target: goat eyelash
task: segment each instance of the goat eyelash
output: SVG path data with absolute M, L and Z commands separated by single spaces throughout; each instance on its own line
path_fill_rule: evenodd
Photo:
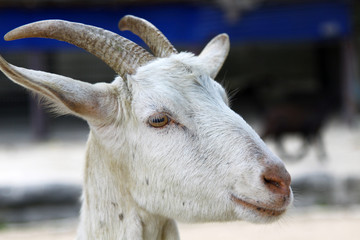
M 147 123 L 150 127 L 155 128 L 163 128 L 173 123 L 177 123 L 176 122 L 171 115 L 166 112 L 158 112 L 154 114 L 153 114 L 148 118 Z
M 147 125 L 152 128 L 159 129 L 163 129 L 167 127 L 167 126 L 174 125 L 179 127 L 183 129 L 187 129 L 184 125 L 175 120 L 173 116 L 172 118 L 172 115 L 166 112 L 159 112 L 150 116 L 147 121 Z

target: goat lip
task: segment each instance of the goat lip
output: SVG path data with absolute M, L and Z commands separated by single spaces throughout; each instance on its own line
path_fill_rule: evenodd
M 252 203 L 249 202 L 241 199 L 242 198 L 237 197 L 233 194 L 231 194 L 231 200 L 235 203 L 240 205 L 246 208 L 247 209 L 255 211 L 260 214 L 263 215 L 275 217 L 279 216 L 286 212 L 286 207 L 284 208 L 272 208 L 267 206 L 263 206 Z

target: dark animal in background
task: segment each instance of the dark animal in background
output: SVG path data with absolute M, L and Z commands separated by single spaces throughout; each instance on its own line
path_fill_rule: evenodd
M 323 128 L 329 116 L 331 104 L 325 97 L 323 99 L 311 101 L 307 103 L 293 103 L 289 102 L 270 108 L 266 113 L 263 131 L 261 135 L 262 139 L 273 138 L 280 156 L 290 161 L 295 161 L 304 158 L 309 151 L 309 146 L 314 145 L 317 152 L 317 156 L 320 161 L 324 161 L 327 157 L 322 135 Z M 301 138 L 302 142 L 302 148 L 296 153 L 288 153 L 285 148 L 283 143 L 284 141 L 284 137 L 290 135 L 295 135 Z

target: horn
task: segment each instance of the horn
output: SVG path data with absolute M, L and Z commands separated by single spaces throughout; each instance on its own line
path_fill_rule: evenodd
M 11 31 L 5 35 L 4 39 L 8 41 L 18 39 L 35 37 L 56 39 L 67 42 L 84 49 L 93 54 L 102 60 L 114 70 L 118 74 L 125 79 L 127 74 L 134 74 L 137 68 L 156 58 L 147 51 L 133 42 L 112 32 L 96 27 L 88 25 L 60 20 L 46 20 L 28 24 L 17 28 Z
M 120 20 L 119 24 L 119 28 L 121 31 L 128 30 L 139 36 L 149 47 L 156 57 L 167 57 L 174 53 L 178 53 L 177 51 L 167 38 L 162 34 L 160 30 L 156 28 L 153 24 L 141 18 L 136 17 L 131 15 L 126 15 Z

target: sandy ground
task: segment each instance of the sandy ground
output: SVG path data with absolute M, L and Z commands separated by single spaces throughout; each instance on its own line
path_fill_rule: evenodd
M 267 225 L 261 225 L 244 222 L 220 223 L 198 224 L 179 224 L 179 229 L 181 240 L 187 240 L 203 239 L 210 240 L 232 240 L 236 239 L 247 240 L 309 240 L 313 239 L 322 240 L 358 240 L 360 232 L 360 208 L 344 209 L 317 209 L 312 208 L 290 213 L 289 215 L 279 222 Z M 0 231 L 0 240 L 18 240 L 22 239 L 35 240 L 69 240 L 74 239 L 76 232 L 76 219 L 58 221 L 37 223 L 22 225 L 11 225 Z

